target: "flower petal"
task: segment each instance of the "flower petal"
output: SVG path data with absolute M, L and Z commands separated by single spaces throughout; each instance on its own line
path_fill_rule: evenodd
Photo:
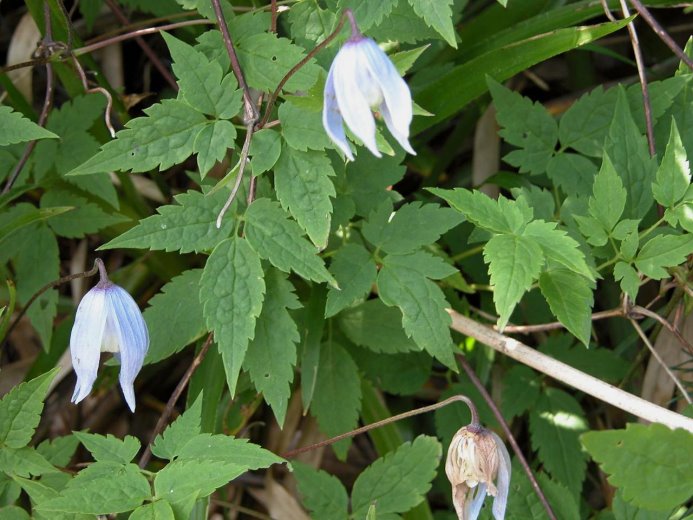
M 497 482 L 497 494 L 493 502 L 492 510 L 495 520 L 503 520 L 505 515 L 508 497 L 511 472 L 511 462 L 509 453 L 505 445 L 500 437 L 495 432 L 491 432 L 497 445 L 500 461 L 499 459 Z
M 149 337 L 147 327 L 140 310 L 136 303 L 129 293 L 117 285 L 113 285 L 108 289 L 107 301 L 115 335 L 118 339 L 121 367 L 119 379 L 125 399 L 131 411 L 135 412 L 135 397 L 133 387 L 134 380 L 141 368 L 149 345 Z
M 466 511 L 467 517 L 466 515 L 465 520 L 476 520 L 479 515 L 485 499 L 487 495 L 487 488 L 485 483 L 481 483 L 474 489 L 474 493 L 471 499 L 467 505 Z
M 330 138 L 343 152 L 349 161 L 353 161 L 354 157 L 351 149 L 346 137 L 343 125 L 343 121 L 337 101 L 334 84 L 334 76 L 333 71 L 335 67 L 335 61 L 330 68 L 324 90 L 324 102 L 322 119 L 325 130 Z
M 333 81 L 337 102 L 341 115 L 350 129 L 376 157 L 382 157 L 377 148 L 375 136 L 376 127 L 373 115 L 366 95 L 372 88 L 374 80 L 364 65 L 366 61 L 361 50 L 361 44 L 367 40 L 363 39 L 356 42 L 347 42 L 340 50 L 334 60 L 332 67 L 333 71 Z
M 94 287 L 83 298 L 78 307 L 70 339 L 70 348 L 73 368 L 77 376 L 77 382 L 71 401 L 76 404 L 83 400 L 90 392 L 97 375 L 102 342 L 108 314 L 105 289 Z

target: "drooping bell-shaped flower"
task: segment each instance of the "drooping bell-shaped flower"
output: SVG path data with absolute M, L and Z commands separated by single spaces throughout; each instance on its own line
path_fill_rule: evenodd
M 343 121 L 376 157 L 381 157 L 376 144 L 376 125 L 371 109 L 379 111 L 392 135 L 407 152 L 416 155 L 409 142 L 409 128 L 412 118 L 412 101 L 409 88 L 389 58 L 372 39 L 362 36 L 353 18 L 353 14 L 347 10 L 352 29 L 352 35 L 339 51 L 330 67 L 324 91 L 323 125 L 330 138 L 344 153 L 348 159 L 353 161 L 353 155 L 345 134 Z
M 141 368 L 149 345 L 149 336 L 147 327 L 139 308 L 129 293 L 109 280 L 102 260 L 96 259 L 100 274 L 100 281 L 83 298 L 78 307 L 70 339 L 70 347 L 73 367 L 77 376 L 77 381 L 72 400 L 75 404 L 80 402 L 91 392 L 97 373 L 101 352 L 112 352 L 120 362 L 121 366 L 119 381 L 126 401 L 131 411 L 135 410 L 134 380 Z
M 486 495 L 494 496 L 492 511 L 495 520 L 504 520 L 507 503 L 511 471 L 510 456 L 504 444 L 497 434 L 476 424 L 472 424 L 458 430 L 449 446 L 445 468 L 448 479 L 451 483 L 453 503 L 459 520 L 476 520 L 480 513 Z

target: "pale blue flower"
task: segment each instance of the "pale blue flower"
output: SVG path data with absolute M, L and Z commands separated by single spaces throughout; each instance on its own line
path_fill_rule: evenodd
M 382 157 L 376 145 L 376 125 L 371 109 L 379 110 L 389 131 L 404 149 L 411 154 L 416 155 L 409 142 L 409 128 L 412 118 L 412 101 L 409 88 L 389 58 L 372 39 L 362 36 L 352 21 L 352 37 L 345 43 L 336 56 L 329 70 L 324 92 L 323 125 L 330 138 L 343 152 L 350 161 L 354 158 L 343 127 L 344 121 L 350 129 L 376 157 Z
M 119 381 L 126 401 L 131 411 L 135 410 L 134 380 L 141 368 L 149 345 L 149 336 L 147 327 L 140 310 L 133 298 L 122 288 L 114 284 L 109 280 L 102 262 L 96 259 L 100 272 L 100 281 L 82 299 L 78 307 L 70 339 L 70 347 L 73 367 L 77 376 L 77 382 L 72 399 L 72 403 L 79 403 L 91 392 L 97 373 L 101 352 L 112 352 L 120 362 L 121 366 Z

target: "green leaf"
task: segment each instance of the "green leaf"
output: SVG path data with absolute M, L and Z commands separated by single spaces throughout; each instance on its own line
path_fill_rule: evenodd
M 355 516 L 360 517 L 365 515 L 370 505 L 375 503 L 378 514 L 399 513 L 407 512 L 423 500 L 431 486 L 431 482 L 435 476 L 442 451 L 441 444 L 433 437 L 420 435 L 412 443 L 406 442 L 396 450 L 375 461 L 358 476 L 352 491 L 352 508 Z
M 683 198 L 691 182 L 691 174 L 686 152 L 676 125 L 676 121 L 672 117 L 670 137 L 661 163 L 656 174 L 656 179 L 652 186 L 653 194 L 658 203 L 667 208 L 672 207 Z
M 8 506 L 0 507 L 0 517 L 6 520 L 31 520 L 31 518 L 27 512 L 19 506 L 14 506 L 10 505 Z
M 205 497 L 246 471 L 243 467 L 236 464 L 203 459 L 195 461 L 191 460 L 177 461 L 170 463 L 157 473 L 154 481 L 155 499 L 165 499 L 174 505 L 178 503 Z
M 403 76 L 410 70 L 418 59 L 431 45 L 427 44 L 416 48 L 402 51 L 389 55 L 389 57 L 395 66 L 400 75 Z
M 332 203 L 330 198 L 336 195 L 335 189 L 329 177 L 334 174 L 329 158 L 323 154 L 316 152 L 300 152 L 284 146 L 281 155 L 275 167 L 275 187 L 278 198 L 284 208 L 289 211 L 299 224 L 307 233 L 313 243 L 320 248 L 326 247 L 329 233 L 332 210 Z
M 559 125 L 559 138 L 563 147 L 571 148 L 585 155 L 593 157 L 601 157 L 603 152 L 604 137 L 613 118 L 615 97 L 615 89 L 604 91 L 603 87 L 599 86 L 579 98 L 562 116 Z
M 536 373 L 528 367 L 523 365 L 515 365 L 504 374 L 502 381 L 501 407 L 504 417 L 509 420 L 516 416 L 522 415 L 529 409 L 533 408 L 540 395 L 540 380 Z
M 322 121 L 322 113 L 308 110 L 287 101 L 280 106 L 278 113 L 281 124 L 282 134 L 286 142 L 290 147 L 301 151 L 316 150 L 323 150 L 326 148 L 333 148 L 333 145 L 324 129 Z
M 248 85 L 261 91 L 273 91 L 288 71 L 304 58 L 305 54 L 303 49 L 286 38 L 278 38 L 275 34 L 263 33 L 250 36 L 238 42 L 237 51 L 239 61 Z M 297 71 L 285 85 L 284 90 L 288 92 L 300 90 L 307 90 L 316 82 L 320 69 L 314 60 L 310 60 L 307 64 Z
M 416 13 L 408 1 L 398 1 L 392 9 L 391 13 L 386 17 L 376 26 L 370 28 L 369 35 L 377 41 L 396 41 L 402 43 L 415 43 L 422 40 L 434 39 L 438 41 L 442 37 Z
M 604 154 L 611 159 L 616 172 L 623 182 L 627 195 L 627 205 L 625 206 L 624 217 L 629 218 L 641 218 L 645 216 L 653 203 L 652 188 L 652 180 L 655 176 L 657 167 L 655 159 L 650 157 L 646 138 L 641 133 L 632 117 L 625 92 L 621 87 L 619 90 L 614 115 L 604 147 Z
M 327 282 L 336 287 L 336 282 L 325 267 L 314 246 L 305 239 L 300 228 L 277 203 L 265 198 L 261 198 L 254 201 L 248 208 L 245 215 L 246 221 L 245 233 L 249 244 L 256 250 L 260 257 L 267 259 L 277 268 L 286 272 L 292 270 L 304 278 L 317 282 Z
M 100 247 L 99 250 L 119 248 L 130 248 L 187 252 L 211 249 L 222 240 L 230 235 L 236 224 L 232 218 L 223 219 L 221 229 L 216 229 L 216 218 L 228 196 L 227 190 L 219 190 L 209 195 L 193 190 L 174 196 L 176 204 L 157 207 L 158 214 L 143 219 L 134 227 Z
M 422 350 L 405 332 L 402 327 L 402 313 L 398 308 L 386 306 L 380 299 L 373 299 L 341 312 L 338 317 L 338 322 L 341 329 L 350 341 L 357 345 L 367 348 L 375 352 L 390 354 Z
M 366 31 L 374 25 L 380 24 L 383 19 L 386 19 L 398 2 L 398 0 L 383 0 L 376 2 L 364 2 L 360 0 L 339 0 L 338 5 L 339 13 L 348 8 L 351 9 L 358 24 L 361 31 Z
M 57 235 L 69 238 L 82 238 L 87 234 L 95 233 L 104 228 L 131 220 L 123 215 L 105 212 L 100 206 L 66 190 L 50 189 L 41 197 L 40 206 L 44 208 L 67 206 L 72 206 L 74 209 L 66 213 L 54 216 L 47 222 Z
M 573 334 L 587 347 L 590 339 L 592 320 L 591 316 L 594 299 L 590 282 L 580 275 L 566 269 L 553 269 L 542 273 L 539 279 L 540 288 L 552 312 L 565 327 Z
M 367 217 L 386 200 L 395 200 L 396 194 L 390 191 L 388 187 L 400 181 L 404 175 L 406 168 L 401 163 L 404 155 L 376 157 L 369 153 L 364 153 L 357 156 L 355 161 L 346 163 L 346 173 L 347 191 L 354 203 L 357 215 Z
M 105 515 L 129 511 L 141 505 L 143 501 L 151 497 L 150 484 L 135 464 L 124 465 L 109 461 L 107 462 L 96 462 L 79 472 L 56 497 L 41 503 L 37 508 L 43 512 L 54 512 L 77 513 L 96 515 Z
M 15 112 L 10 106 L 0 106 L 0 146 L 4 146 L 29 141 L 48 138 L 59 138 L 59 136 L 49 131 L 26 118 L 19 112 Z
M 588 350 L 578 344 L 574 344 L 574 339 L 566 334 L 552 336 L 540 346 L 540 351 L 579 370 L 611 383 L 618 383 L 626 376 L 630 368 L 630 362 L 617 352 L 606 347 L 591 346 Z
M 484 246 L 484 260 L 489 266 L 491 284 L 494 288 L 493 298 L 499 317 L 498 327 L 502 330 L 508 322 L 511 314 L 524 293 L 528 290 L 539 275 L 544 259 L 541 247 L 532 239 L 524 236 L 506 235 L 496 235 Z
M 43 208 L 38 210 L 30 204 L 26 203 L 19 203 L 8 210 L 0 214 L 0 245 L 6 248 L 9 243 L 8 238 L 16 232 L 34 223 L 60 215 L 74 209 L 71 207 L 59 207 Z
M 587 196 L 591 195 L 594 178 L 597 173 L 597 168 L 593 162 L 585 156 L 573 153 L 563 152 L 555 155 L 550 159 L 547 165 L 547 175 L 551 181 L 568 195 L 579 196 Z
M 256 389 L 263 394 L 265 400 L 273 410 L 279 426 L 283 427 L 291 391 L 291 386 L 294 376 L 294 367 L 297 360 L 296 345 L 300 339 L 298 329 L 288 310 L 300 308 L 301 304 L 294 293 L 294 287 L 284 274 L 277 270 L 271 269 L 265 274 L 266 291 L 265 302 L 256 323 L 254 339 L 250 343 L 243 366 L 247 370 Z
M 227 149 L 233 147 L 237 133 L 235 128 L 231 122 L 226 120 L 218 120 L 210 124 L 204 125 L 193 141 L 193 152 L 197 153 L 197 163 L 201 178 L 204 178 L 215 164 L 222 161 L 226 155 Z
M 629 264 L 620 260 L 614 267 L 613 275 L 616 281 L 620 281 L 621 290 L 629 296 L 633 302 L 635 300 L 639 291 L 640 279 L 636 270 Z
M 294 40 L 305 47 L 308 48 L 321 41 L 331 32 L 335 24 L 336 16 L 331 10 L 325 9 L 319 4 L 318 0 L 309 0 L 296 3 L 292 6 L 287 15 L 290 25 L 291 35 Z
M 387 393 L 399 395 L 413 395 L 421 390 L 430 377 L 433 359 L 426 352 L 408 352 L 399 354 L 379 353 L 364 348 L 350 347 L 350 353 L 367 378 L 376 384 L 378 388 Z M 388 309 L 397 311 L 397 309 L 385 307 Z M 413 350 L 419 349 L 415 344 Z
M 658 520 L 662 518 L 662 511 L 655 511 L 639 508 L 629 503 L 624 500 L 621 492 L 617 490 L 612 502 L 612 511 L 614 520 Z M 690 516 L 688 517 L 683 517 L 690 520 Z
M 122 440 L 110 434 L 106 435 L 91 434 L 77 431 L 74 434 L 93 456 L 96 461 L 103 462 L 113 462 L 121 464 L 128 464 L 137 454 L 141 445 L 138 439 L 132 436 L 126 435 Z
M 223 358 L 230 394 L 234 394 L 238 377 L 245 355 L 249 340 L 254 337 L 256 319 L 260 314 L 264 298 L 265 287 L 264 278 L 259 256 L 248 244 L 246 240 L 241 238 L 230 238 L 220 243 L 214 250 L 208 259 L 200 281 L 200 300 L 203 305 L 203 312 L 208 328 L 214 331 L 216 340 Z
M 347 520 L 349 500 L 345 489 L 341 482 L 334 476 L 300 462 L 293 462 L 292 466 L 303 504 L 310 512 L 313 520 Z
M 452 0 L 409 0 L 410 5 L 413 7 L 415 13 L 419 16 L 431 27 L 437 31 L 446 41 L 452 48 L 457 48 L 456 36 L 454 27 L 452 21 Z
M 201 434 L 192 438 L 182 446 L 178 453 L 178 460 L 188 460 L 192 461 L 205 460 L 237 464 L 242 467 L 243 471 L 254 470 L 268 467 L 274 464 L 285 462 L 285 460 L 271 452 L 255 444 L 251 443 L 246 439 L 236 438 L 221 434 L 217 435 Z
M 463 220 L 457 211 L 449 208 L 442 208 L 435 204 L 427 204 L 422 206 L 422 202 L 414 202 L 404 205 L 394 213 L 390 202 L 384 202 L 377 210 L 372 213 L 363 227 L 363 234 L 366 239 L 386 252 L 398 254 L 408 253 L 438 240 L 440 236 L 457 225 Z
M 625 430 L 592 431 L 582 435 L 581 440 L 586 449 L 609 476 L 609 482 L 620 489 L 623 499 L 639 507 L 659 511 L 669 510 L 690 498 L 690 492 L 693 487 L 693 471 L 688 454 L 693 441 L 693 434 L 682 429 L 672 430 L 663 425 L 656 423 L 648 425 L 628 423 Z
M 143 172 L 158 168 L 163 171 L 171 166 L 182 162 L 193 153 L 193 144 L 196 136 L 208 122 L 205 116 L 181 100 L 167 99 L 144 110 L 147 116 L 133 119 L 128 122 L 125 129 L 118 132 L 115 139 L 106 143 L 96 155 L 71 171 L 68 175 L 84 175 L 107 172 L 113 170 L 139 172 Z
M 79 440 L 72 434 L 67 436 L 57 437 L 51 440 L 47 439 L 42 442 L 36 447 L 36 451 L 48 460 L 52 464 L 58 467 L 67 467 L 79 444 Z
M 193 404 L 181 415 L 161 433 L 157 435 L 151 447 L 152 454 L 160 458 L 170 460 L 179 455 L 183 447 L 195 436 L 201 433 L 201 423 L 202 395 L 199 395 Z
M 556 223 L 552 222 L 546 222 L 539 220 L 535 220 L 528 224 L 522 234 L 538 243 L 545 258 L 549 261 L 559 265 L 585 277 L 589 280 L 594 280 L 594 276 L 586 263 L 584 254 L 579 248 L 579 244 L 564 231 L 556 228 Z
M 653 238 L 644 245 L 636 257 L 635 264 L 639 271 L 653 279 L 657 280 L 670 276 L 665 268 L 675 266 L 685 262 L 687 256 L 693 252 L 693 234 L 688 233 L 681 235 L 660 235 Z
M 529 99 L 505 87 L 488 76 L 487 81 L 497 112 L 497 120 L 502 128 L 500 135 L 509 143 L 519 148 L 504 157 L 505 161 L 514 166 L 519 167 L 521 173 L 526 172 L 533 174 L 539 174 L 545 172 L 549 160 L 552 156 L 558 140 L 558 127 L 556 122 L 546 109 L 538 103 L 534 103 Z
M 168 283 L 162 287 L 161 292 L 149 300 L 149 307 L 144 311 L 143 315 L 149 331 L 150 343 L 145 360 L 146 364 L 157 362 L 174 354 L 203 336 L 206 330 L 202 307 L 198 294 L 202 269 L 191 269 L 174 278 Z
M 58 470 L 44 457 L 34 449 L 30 447 L 24 447 L 17 449 L 13 449 L 5 447 L 0 448 L 0 472 L 13 477 L 23 477 L 38 476 L 50 473 L 56 473 Z
M 189 45 L 163 31 L 162 36 L 166 42 L 174 62 L 172 67 L 177 77 L 180 88 L 180 94 L 192 107 L 201 112 L 209 115 L 228 119 L 236 115 L 241 110 L 242 98 L 241 92 L 237 89 L 238 85 L 233 74 L 229 74 L 222 80 L 222 68 L 218 62 L 208 60 L 206 56 Z
M 311 412 L 316 418 L 322 432 L 330 437 L 350 430 L 357 426 L 361 404 L 361 384 L 357 366 L 344 348 L 334 341 L 328 341 L 322 345 L 312 404 Z M 346 439 L 332 445 L 335 452 L 340 459 L 345 459 L 350 440 Z
M 530 413 L 530 428 L 532 447 L 538 451 L 538 455 L 545 469 L 556 479 L 567 486 L 573 496 L 579 497 L 586 471 L 586 461 L 579 442 L 579 435 L 587 429 L 587 424 L 582 410 L 578 402 L 572 396 L 561 390 L 548 388 L 540 397 L 535 407 Z
M 618 222 L 623 214 L 626 207 L 627 196 L 627 192 L 621 179 L 617 173 L 611 160 L 608 154 L 605 151 L 602 164 L 598 174 L 595 178 L 592 190 L 593 194 L 590 198 L 588 204 L 590 214 L 600 223 L 607 232 L 610 232 Z
M 270 129 L 263 129 L 254 133 L 249 150 L 249 154 L 251 158 L 251 166 L 254 175 L 258 175 L 272 168 L 278 159 L 281 153 L 281 137 L 279 133 Z
M 330 288 L 328 292 L 325 313 L 325 317 L 331 317 L 338 313 L 358 300 L 367 296 L 376 280 L 377 270 L 376 265 L 370 254 L 363 246 L 356 244 L 347 244 L 337 250 L 330 266 L 330 272 L 334 277 L 340 289 Z
M 159 500 L 139 507 L 133 511 L 128 520 L 173 520 L 175 519 L 173 511 L 170 504 L 165 500 Z
M 572 495 L 566 486 L 554 480 L 549 479 L 546 474 L 540 473 L 537 477 L 538 482 L 547 499 L 551 505 L 554 512 L 557 518 L 568 520 L 581 520 L 580 509 L 576 497 Z
M 0 446 L 6 446 L 10 448 L 20 448 L 27 445 L 31 439 L 35 429 L 38 425 L 43 407 L 43 400 L 50 384 L 57 372 L 57 368 L 27 382 L 22 383 L 11 390 L 0 401 Z
M 449 328 L 450 318 L 445 309 L 449 306 L 440 288 L 427 278 L 440 279 L 457 272 L 441 259 L 420 251 L 409 255 L 390 255 L 386 258 L 377 280 L 380 297 L 386 305 L 399 307 L 403 314 L 402 323 L 408 336 L 413 338 L 417 344 L 450 368 L 455 369 L 452 344 Z

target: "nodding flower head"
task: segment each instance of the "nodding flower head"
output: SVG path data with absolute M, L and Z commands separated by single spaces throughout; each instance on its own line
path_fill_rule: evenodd
M 330 67 L 324 91 L 323 125 L 330 138 L 344 153 L 349 160 L 354 160 L 343 126 L 343 121 L 376 157 L 381 157 L 375 139 L 376 125 L 371 109 L 374 108 L 380 112 L 390 132 L 404 149 L 411 154 L 416 155 L 408 140 L 409 128 L 412 118 L 412 101 L 409 88 L 389 58 L 372 39 L 362 36 L 353 19 L 351 12 L 347 10 L 352 28 L 352 35 L 339 51 Z
M 148 329 L 139 308 L 133 298 L 123 289 L 109 280 L 102 261 L 97 259 L 101 280 L 83 298 L 78 307 L 70 339 L 70 347 L 73 366 L 77 376 L 77 382 L 72 399 L 72 403 L 79 403 L 89 394 L 95 381 L 101 352 L 112 352 L 120 362 L 121 366 L 119 381 L 126 401 L 131 411 L 135 410 L 134 380 L 141 368 L 149 345 Z
M 495 520 L 502 520 L 505 516 L 511 472 L 510 456 L 504 444 L 497 434 L 478 425 L 473 424 L 462 428 L 456 433 L 449 447 L 445 468 L 447 476 L 452 486 L 452 496 L 455 509 L 460 520 L 476 520 L 480 512 L 486 495 L 494 496 L 492 511 Z

